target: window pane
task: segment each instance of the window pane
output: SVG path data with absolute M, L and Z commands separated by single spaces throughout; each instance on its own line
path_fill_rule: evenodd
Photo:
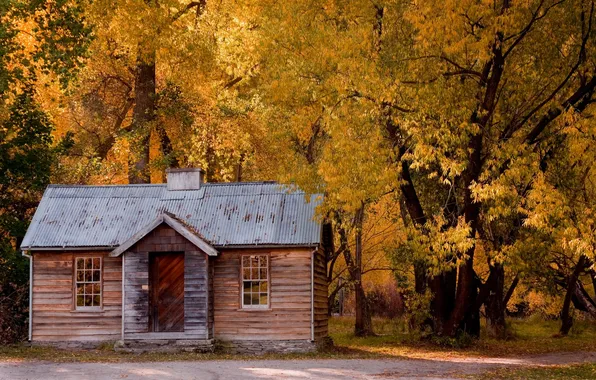
M 258 267 L 258 256 L 251 256 L 251 266 L 254 267 Z
M 252 305 L 259 305 L 259 294 L 257 293 L 253 293 L 252 296 Z
M 88 257 L 86 258 L 76 258 L 76 284 L 75 288 L 76 302 L 76 307 L 101 307 L 101 295 L 102 291 L 101 286 L 101 257 Z
M 251 303 L 251 297 L 250 293 L 245 293 L 244 295 L 243 304 L 246 305 L 250 305 Z
M 250 269 L 248 268 L 244 268 L 243 271 L 243 279 L 250 279 Z
M 248 268 L 250 265 L 250 257 L 248 256 L 243 256 L 242 259 L 242 263 L 243 267 Z
M 267 292 L 267 283 L 266 281 L 262 281 L 261 283 L 260 281 L 260 286 L 259 291 L 262 292 Z
M 258 279 L 259 274 L 258 273 L 258 268 L 252 268 L 251 271 L 251 279 L 256 280 L 254 279 Z
M 255 281 L 256 282 L 252 282 L 251 292 L 259 292 L 259 282 Z
M 267 305 L 268 301 L 267 303 L 267 298 L 268 298 L 266 293 L 261 293 L 260 296 L 260 305 Z
M 245 281 L 243 282 L 244 288 L 244 290 L 245 292 L 250 291 L 251 287 L 251 282 L 249 281 Z
M 265 280 L 267 280 L 267 269 L 265 268 L 261 268 L 259 269 L 260 273 L 260 279 Z

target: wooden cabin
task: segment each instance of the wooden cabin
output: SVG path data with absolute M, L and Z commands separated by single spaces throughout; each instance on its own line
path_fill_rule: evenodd
M 327 338 L 327 290 L 324 241 L 330 241 L 329 230 L 316 221 L 315 209 L 321 200 L 321 195 L 309 195 L 286 186 L 270 182 L 250 183 L 204 183 L 200 169 L 172 169 L 167 172 L 167 184 L 92 186 L 50 185 L 45 192 L 21 246 L 31 263 L 30 340 L 35 343 L 54 344 L 85 344 L 119 340 L 119 347 L 162 345 L 211 349 L 216 342 L 241 352 L 286 351 L 308 351 Z

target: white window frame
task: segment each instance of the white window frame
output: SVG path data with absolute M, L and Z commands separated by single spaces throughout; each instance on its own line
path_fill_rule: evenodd
M 100 256 L 78 256 L 74 258 L 74 309 L 77 311 L 99 311 L 103 310 L 103 258 Z M 87 306 L 78 306 L 78 285 L 81 284 L 99 284 L 99 294 L 100 300 L 99 305 Z M 78 281 L 78 273 L 81 271 L 94 271 L 99 270 L 99 281 Z M 94 268 L 92 264 L 92 269 L 78 268 L 78 261 L 82 259 L 84 264 L 86 260 L 91 260 L 93 262 L 94 259 L 99 259 L 99 267 L 98 269 Z M 97 294 L 92 293 L 91 298 Z
M 270 296 L 271 290 L 270 275 L 270 271 L 271 263 L 269 254 L 241 254 L 240 277 L 240 286 L 241 290 L 240 299 L 241 309 L 270 309 Z M 267 303 L 258 305 L 246 304 L 244 302 L 244 297 L 245 293 L 244 288 L 244 282 L 256 282 L 266 282 L 267 286 Z M 267 264 L 265 268 L 267 273 L 266 278 L 262 279 L 260 275 L 260 271 L 263 267 L 259 265 L 258 269 L 259 275 L 259 279 L 245 279 L 244 276 L 244 260 L 247 256 L 251 259 L 254 257 L 265 257 L 267 261 Z M 247 269 L 251 270 L 253 269 L 252 265 Z M 262 292 L 257 293 L 262 295 Z M 249 292 L 252 294 L 254 292 Z

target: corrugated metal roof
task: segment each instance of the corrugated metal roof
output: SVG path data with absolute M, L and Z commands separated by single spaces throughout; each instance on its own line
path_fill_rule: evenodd
M 76 186 L 50 185 L 46 190 L 20 248 L 27 250 L 38 248 L 117 247 L 163 212 L 169 212 L 195 229 L 215 246 L 262 245 L 314 245 L 321 242 L 321 225 L 315 218 L 315 209 L 322 199 L 320 195 L 308 195 L 300 191 L 293 191 L 290 187 L 273 183 L 247 183 L 203 184 L 199 190 L 168 191 L 165 184 L 152 185 Z

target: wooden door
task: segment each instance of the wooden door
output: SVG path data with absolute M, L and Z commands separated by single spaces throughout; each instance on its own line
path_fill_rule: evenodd
M 167 253 L 154 253 L 150 255 L 150 331 L 157 332 L 180 332 L 184 331 L 184 253 L 169 252 Z

